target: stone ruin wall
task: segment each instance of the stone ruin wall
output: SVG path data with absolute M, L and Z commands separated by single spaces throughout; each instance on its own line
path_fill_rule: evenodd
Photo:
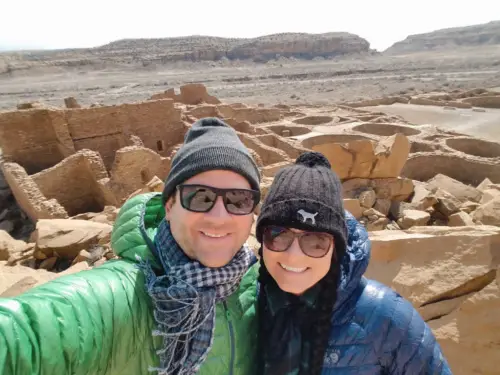
M 111 168 L 117 149 L 131 145 L 131 136 L 138 136 L 145 146 L 165 156 L 170 147 L 182 142 L 186 127 L 181 120 L 181 110 L 175 107 L 172 98 L 138 103 L 88 108 L 62 109 L 31 109 L 19 111 L 4 112 L 0 114 L 0 144 L 5 159 L 22 165 L 30 174 L 52 167 L 66 157 L 80 150 L 89 149 L 99 152 L 107 169 Z
M 40 218 L 65 217 L 88 211 L 102 210 L 105 205 L 117 205 L 125 199 L 130 192 L 142 186 L 155 175 L 165 177 L 169 169 L 169 160 L 164 157 L 174 145 L 181 143 L 187 127 L 181 119 L 181 110 L 176 108 L 172 98 L 141 103 L 89 108 L 61 109 L 50 109 L 38 108 L 0 113 L 0 143 L 4 160 L 2 170 L 21 208 L 35 221 Z M 133 163 L 127 160 L 136 158 L 137 162 Z M 120 149 L 119 158 L 114 157 Z
M 241 103 L 223 104 L 208 94 L 203 85 L 185 85 L 178 96 L 170 90 L 154 96 L 145 102 L 101 107 L 62 109 L 32 109 L 0 113 L 0 141 L 6 161 L 2 167 L 20 205 L 34 221 L 42 217 L 69 217 L 88 211 L 99 211 L 108 205 L 119 206 L 131 195 L 155 179 L 164 180 L 170 168 L 170 162 L 190 125 L 200 117 L 217 116 L 235 128 L 241 140 L 256 158 L 263 176 L 262 188 L 264 197 L 276 172 L 285 165 L 290 164 L 305 150 L 316 150 L 324 153 L 343 182 L 346 205 L 358 217 L 371 216 L 373 220 L 364 222 L 371 230 L 385 228 L 390 222 L 382 217 L 389 215 L 392 203 L 405 201 L 415 193 L 415 181 L 427 181 L 439 173 L 463 183 L 477 186 L 487 177 L 491 183 L 500 183 L 500 144 L 440 130 L 432 126 L 412 126 L 396 116 L 344 106 L 321 107 L 317 106 L 297 106 L 249 107 Z M 375 194 L 374 202 L 366 203 L 366 194 Z
M 257 156 L 263 159 L 263 166 L 289 161 L 289 155 L 281 150 L 268 146 L 252 135 L 269 133 L 255 131 L 248 121 L 238 121 L 223 116 L 220 111 L 232 107 L 212 105 L 190 106 L 191 103 L 220 103 L 208 94 L 204 86 L 196 85 L 181 86 L 181 95 L 166 95 L 140 103 L 84 108 L 74 105 L 69 109 L 19 107 L 27 109 L 0 113 L 0 146 L 3 152 L 2 170 L 19 205 L 33 221 L 43 218 L 64 218 L 87 212 L 98 212 L 108 205 L 119 206 L 135 191 L 141 188 L 155 177 L 163 180 L 169 172 L 171 159 L 192 122 L 201 117 L 218 116 L 234 124 L 236 128 L 250 133 L 239 133 L 242 140 Z M 250 120 L 257 121 L 282 118 L 277 109 L 262 109 L 253 114 L 252 109 L 236 105 L 234 111 L 235 117 L 242 118 L 240 112 L 249 114 Z M 270 141 L 267 136 L 266 144 L 277 144 L 279 141 Z
M 41 192 L 48 200 L 53 199 L 58 201 L 60 205 L 64 207 L 69 217 L 73 216 L 84 211 L 99 212 L 103 210 L 106 204 L 102 190 L 99 186 L 98 181 L 107 177 L 107 172 L 98 153 L 90 151 L 86 152 L 79 152 L 70 156 L 55 166 L 42 171 L 30 176 Z
M 0 114 L 0 145 L 4 158 L 10 161 L 16 162 L 25 168 L 28 173 L 32 174 L 53 166 L 68 156 L 75 152 L 73 142 L 69 134 L 65 119 L 64 111 L 59 110 L 39 109 L 32 110 L 4 112 Z
M 67 214 L 66 210 L 55 200 L 48 200 L 42 193 L 39 187 L 31 177 L 27 173 L 25 169 L 16 163 L 4 163 L 2 166 L 2 171 L 12 193 L 21 209 L 34 221 L 39 219 L 66 218 Z
M 99 152 L 107 169 L 110 169 L 115 157 L 116 151 L 121 148 L 130 145 L 130 138 L 133 134 L 141 139 L 145 147 L 155 150 L 161 155 L 165 155 L 169 148 L 182 141 L 185 131 L 185 127 L 181 120 L 181 111 L 174 106 L 172 99 L 161 100 L 115 106 L 75 109 L 65 111 L 69 130 L 75 146 L 75 150 L 90 149 Z
M 171 100 L 181 122 L 174 139 L 170 132 L 162 135 L 171 141 L 163 154 L 155 148 L 156 137 L 142 138 L 138 131 L 124 135 L 120 144 L 113 141 L 86 145 L 97 149 L 77 149 L 67 125 L 65 110 L 45 110 L 55 127 L 48 126 L 42 115 L 39 129 L 33 113 L 45 113 L 28 110 L 0 115 L 0 144 L 5 142 L 5 116 L 16 116 L 19 128 L 35 130 L 9 134 L 9 142 L 27 145 L 16 154 L 18 159 L 4 162 L 2 166 L 6 179 L 19 203 L 28 215 L 39 222 L 31 244 L 17 243 L 27 249 L 11 256 L 0 248 L 0 257 L 13 264 L 20 261 L 40 271 L 67 269 L 61 266 L 71 261 L 72 269 L 80 269 L 77 265 L 98 264 L 114 257 L 107 243 L 118 208 L 127 197 L 146 191 L 161 191 L 173 156 L 179 147 L 186 129 L 199 117 L 218 116 L 234 127 L 242 141 L 255 157 L 263 175 L 261 187 L 265 197 L 276 172 L 306 150 L 318 150 L 325 154 L 342 180 L 345 207 L 367 227 L 372 245 L 370 262 L 366 276 L 388 285 L 410 301 L 429 324 L 441 345 L 454 373 L 464 375 L 473 373 L 496 374 L 497 351 L 492 343 L 498 342 L 500 328 L 496 312 L 500 306 L 500 144 L 429 126 L 413 126 L 396 116 L 344 106 L 279 105 L 272 107 L 248 107 L 242 104 L 219 104 L 198 86 L 192 99 L 182 94 L 193 90 L 181 89 L 181 95 L 163 94 L 137 106 L 141 108 L 156 108 Z M 86 123 L 99 122 L 94 110 L 99 109 L 105 114 L 125 106 L 79 109 L 78 116 L 92 113 Z M 254 232 L 248 240 L 250 246 L 256 246 Z M 100 132 L 96 137 L 104 141 L 109 134 Z M 46 218 L 67 218 L 71 216 L 72 220 L 38 220 Z M 85 228 L 86 242 L 81 242 L 81 228 Z M 55 159 L 47 150 L 59 151 Z M 114 115 L 128 124 L 124 115 Z M 91 209 L 100 212 L 76 214 Z M 37 139 L 43 140 L 40 147 L 34 145 Z M 115 150 L 106 156 L 105 147 Z M 482 98 L 490 95 L 481 91 Z

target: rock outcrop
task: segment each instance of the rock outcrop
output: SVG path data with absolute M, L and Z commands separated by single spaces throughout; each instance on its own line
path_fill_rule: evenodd
M 464 109 L 481 110 L 473 107 L 492 108 L 500 108 L 500 92 L 488 90 L 480 88 L 481 89 L 465 90 L 466 91 L 458 90 L 448 93 L 436 92 L 414 95 L 397 96 L 385 97 L 376 99 L 364 100 L 356 102 L 347 102 L 342 104 L 351 107 L 365 107 L 383 105 L 390 105 L 396 103 L 434 106 L 438 106 L 450 110 L 458 108 Z
M 462 47 L 496 45 L 500 45 L 500 21 L 493 21 L 488 23 L 462 27 L 442 29 L 427 33 L 408 36 L 405 40 L 397 42 L 386 50 L 385 49 L 384 54 L 403 54 L 433 50 L 455 49 Z
M 15 65 L 9 65 L 10 69 L 35 67 L 50 64 L 72 67 L 82 65 L 99 65 L 105 60 L 107 65 L 140 64 L 144 67 L 178 61 L 215 61 L 223 59 L 236 60 L 250 60 L 258 62 L 262 62 L 283 57 L 287 57 L 310 60 L 316 57 L 328 58 L 343 55 L 372 53 L 369 42 L 357 35 L 345 32 L 335 32 L 319 34 L 297 33 L 285 33 L 269 35 L 253 38 L 226 38 L 206 36 L 196 36 L 150 39 L 128 39 L 115 41 L 105 45 L 93 48 L 39 51 L 15 52 Z
M 366 275 L 390 286 L 412 303 L 434 331 L 454 374 L 462 375 L 475 374 L 496 374 L 498 370 L 496 355 L 500 338 L 500 320 L 495 312 L 500 308 L 500 228 L 493 226 L 476 226 L 460 228 L 440 227 L 415 227 L 407 231 L 387 231 L 371 232 L 370 237 L 372 244 L 372 257 Z

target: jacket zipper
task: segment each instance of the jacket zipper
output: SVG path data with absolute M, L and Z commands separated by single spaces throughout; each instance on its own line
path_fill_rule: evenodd
M 223 301 L 223 304 L 225 311 L 228 324 L 229 333 L 230 337 L 230 362 L 229 375 L 233 375 L 235 345 L 234 340 L 234 332 L 233 325 L 231 320 L 231 316 L 230 312 L 226 303 L 226 301 Z

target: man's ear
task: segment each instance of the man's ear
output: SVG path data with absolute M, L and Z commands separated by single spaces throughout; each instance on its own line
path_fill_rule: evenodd
M 177 193 L 174 193 L 167 201 L 165 205 L 165 217 L 168 222 L 170 219 L 173 206 L 175 203 L 175 194 Z

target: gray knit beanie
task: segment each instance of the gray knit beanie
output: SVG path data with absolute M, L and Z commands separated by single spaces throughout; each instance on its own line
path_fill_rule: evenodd
M 169 197 L 174 193 L 177 186 L 197 174 L 211 170 L 228 170 L 236 172 L 247 179 L 252 189 L 259 190 L 260 180 L 260 172 L 254 160 L 248 150 L 241 141 L 233 128 L 218 118 L 204 118 L 195 122 L 185 135 L 184 143 L 174 157 L 171 163 L 171 169 L 165 181 L 165 187 L 163 191 L 163 204 L 165 204 Z

